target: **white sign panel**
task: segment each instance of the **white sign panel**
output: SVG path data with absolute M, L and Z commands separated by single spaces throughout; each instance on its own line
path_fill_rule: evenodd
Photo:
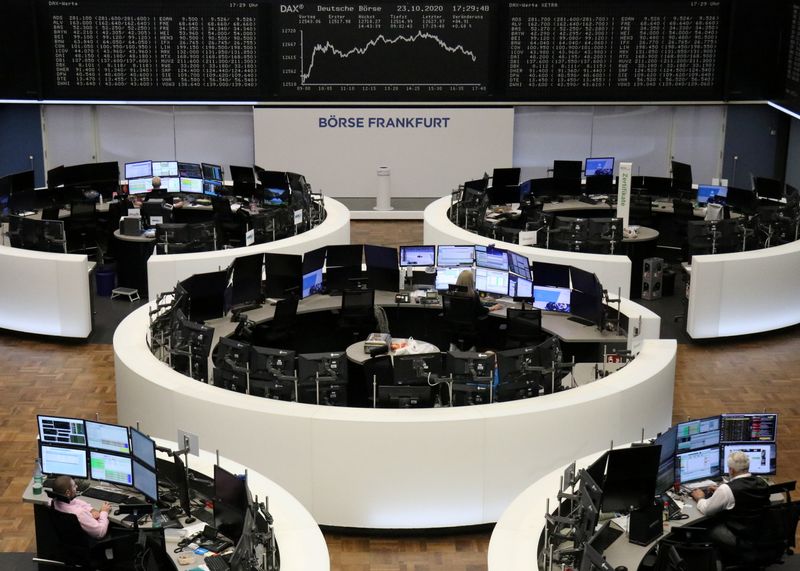
M 629 227 L 629 219 L 630 201 L 632 177 L 632 163 L 628 162 L 622 162 L 619 164 L 618 179 L 617 217 L 623 219 L 623 227 Z
M 303 213 L 302 209 L 300 209 L 294 211 L 294 225 L 298 225 L 302 224 L 303 220 Z
M 255 229 L 251 229 L 246 231 L 245 240 L 246 244 L 244 245 L 248 246 L 253 245 L 255 241 Z

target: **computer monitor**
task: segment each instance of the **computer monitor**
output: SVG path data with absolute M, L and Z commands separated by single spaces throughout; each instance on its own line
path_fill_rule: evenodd
M 449 267 L 472 266 L 475 255 L 475 247 L 472 245 L 439 245 L 437 248 L 437 258 L 439 267 Z
M 266 206 L 271 206 L 275 207 L 280 206 L 284 206 L 289 203 L 290 191 L 283 188 L 267 187 L 263 187 L 263 204 Z
M 219 165 L 209 164 L 205 163 L 201 163 L 202 173 L 202 178 L 207 181 L 214 181 L 223 182 L 223 168 Z
M 521 169 L 519 168 L 494 168 L 492 176 L 492 187 L 497 188 L 501 187 L 516 186 L 519 184 Z
M 130 456 L 126 456 L 97 451 L 98 450 L 90 450 L 89 456 L 90 476 L 92 480 L 100 481 L 129 486 L 133 485 L 133 468 Z
M 215 272 L 208 272 L 200 274 L 196 274 L 179 283 L 187 293 L 188 301 L 188 318 L 192 321 L 199 322 L 222 317 L 225 309 L 225 292 L 228 286 L 229 273 L 226 269 Z
M 304 299 L 318 293 L 322 293 L 323 289 L 323 271 L 321 268 L 315 269 L 303 274 L 302 279 L 302 299 Z
M 235 340 L 228 337 L 220 337 L 217 345 L 213 352 L 213 362 L 216 367 L 232 369 L 239 368 L 243 369 L 249 366 L 251 346 L 250 344 Z
M 161 223 L 156 225 L 156 239 L 159 244 L 184 244 L 191 241 L 189 224 L 184 223 Z
M 400 386 L 396 385 L 378 386 L 377 393 L 378 406 L 381 408 L 428 408 L 432 407 L 434 403 L 433 392 L 433 387 L 429 386 L 413 385 L 404 385 Z
M 396 248 L 370 245 L 364 245 L 364 256 L 369 287 L 377 290 L 392 291 L 398 291 L 399 285 L 398 253 Z
M 133 487 L 148 499 L 154 502 L 158 500 L 158 481 L 157 474 L 155 470 L 134 459 L 132 463 L 133 481 Z
M 717 446 L 720 441 L 720 416 L 714 416 L 705 418 L 686 421 L 677 424 L 676 428 L 677 450 L 682 451 L 696 450 L 712 446 Z
M 177 161 L 152 161 L 152 175 L 160 177 L 178 177 L 178 165 Z
M 492 247 L 493 246 L 475 245 L 475 254 L 476 266 L 489 269 L 499 270 L 507 272 L 509 268 L 508 252 L 506 250 Z
M 728 189 L 724 186 L 699 185 L 697 190 L 696 201 L 698 205 L 704 205 L 710 202 L 718 204 L 725 204 Z
M 553 160 L 553 179 L 563 181 L 567 181 L 580 182 L 581 178 L 581 173 L 583 165 L 581 161 L 577 160 Z
M 780 180 L 764 177 L 757 177 L 753 176 L 753 189 L 759 198 L 765 198 L 779 200 L 784 197 L 784 185 Z
M 46 175 L 47 183 L 48 188 L 56 188 L 64 185 L 64 164 L 59 166 L 48 170 Z
M 533 275 L 533 281 L 535 286 L 549 286 L 559 288 L 570 288 L 570 266 L 566 265 L 548 263 L 533 261 L 531 264 Z
M 542 365 L 539 360 L 539 353 L 536 346 L 526 346 L 521 348 L 498 351 L 496 354 L 499 379 L 499 383 L 516 383 L 520 382 L 537 383 L 541 381 L 542 377 L 542 371 L 538 370 Z
M 441 353 L 420 353 L 422 354 L 402 355 L 393 357 L 394 377 L 394 383 L 398 385 L 428 385 L 431 376 L 437 376 L 441 374 L 443 369 L 443 357 Z
M 722 445 L 722 453 L 723 473 L 729 475 L 728 458 L 732 452 L 737 451 L 744 452 L 750 459 L 749 473 L 759 475 L 772 475 L 776 474 L 777 464 L 777 445 L 773 442 L 747 442 L 745 443 L 730 443 Z
M 490 354 L 471 351 L 462 351 L 452 350 L 447 353 L 445 371 L 452 374 L 454 379 L 465 380 L 487 379 L 491 378 L 495 360 L 494 355 Z
M 37 420 L 39 431 L 39 439 L 41 443 L 78 446 L 86 446 L 87 441 L 85 423 L 83 419 L 42 415 L 37 415 Z
M 475 289 L 478 291 L 503 296 L 508 296 L 508 272 L 478 267 L 475 271 Z
M 520 202 L 520 192 L 518 186 L 493 186 L 487 190 L 486 195 L 488 199 L 488 204 L 493 205 L 506 205 Z
M 530 264 L 529 260 L 526 256 L 513 251 L 508 251 L 509 271 L 517 275 L 525 278 L 529 280 L 531 279 Z
M 607 512 L 624 512 L 636 510 L 652 505 L 655 492 L 660 453 L 660 447 L 651 445 L 612 449 L 608 453 L 608 462 L 606 470 L 606 476 L 603 484 L 602 511 Z
M 161 183 L 160 190 L 165 191 L 169 193 L 176 193 L 181 192 L 181 179 L 178 177 L 161 177 Z M 190 192 L 189 190 L 184 192 Z
M 141 161 L 126 163 L 124 167 L 125 177 L 128 180 L 140 178 L 151 178 L 153 175 L 152 161 L 148 160 L 144 161 Z
M 508 295 L 514 299 L 520 301 L 532 301 L 533 295 L 533 282 L 530 280 L 513 274 L 509 274 L 508 279 Z
M 214 197 L 224 196 L 225 190 L 223 183 L 221 181 L 205 180 L 203 182 L 203 194 Z
M 245 478 L 231 473 L 215 464 L 214 469 L 214 526 L 218 531 L 233 542 L 238 543 L 242 535 L 248 504 L 247 484 Z
M 721 443 L 740 442 L 775 442 L 777 434 L 777 413 L 728 413 L 721 416 Z
M 604 550 L 602 546 L 606 544 L 606 538 L 609 532 L 610 521 L 606 521 L 599 530 L 598 529 L 584 545 L 579 571 L 614 571 L 615 567 L 608 562 L 603 554 Z
M 436 265 L 436 257 L 435 246 L 419 245 L 421 246 L 400 246 L 399 255 L 399 265 L 402 267 L 431 267 Z
M 263 296 L 261 287 L 262 281 L 262 274 L 264 266 L 264 254 L 253 254 L 248 256 L 242 256 L 235 258 L 232 267 L 233 272 L 231 302 L 233 306 L 245 304 L 260 304 L 263 300 Z
M 35 174 L 33 170 L 27 170 L 7 175 L 5 178 L 9 181 L 11 193 L 34 190 L 35 186 Z
M 537 286 L 534 278 L 533 296 L 534 300 L 533 306 L 544 311 L 563 313 L 570 313 L 571 309 L 571 290 L 567 288 L 541 286 Z M 534 268 L 534 276 L 536 275 Z
M 288 398 L 291 398 L 296 360 L 294 351 L 277 348 L 253 346 L 250 355 L 250 371 L 252 377 L 272 383 L 279 382 L 291 382 Z
M 229 168 L 232 181 L 235 192 L 243 192 L 245 193 L 254 192 L 256 180 L 254 171 L 252 167 L 246 167 L 242 166 L 230 165 Z
M 353 267 L 359 270 L 361 269 L 363 253 L 363 245 L 357 244 L 352 244 L 348 245 L 329 245 L 326 249 L 326 264 L 328 268 L 333 267 Z
M 589 324 L 600 326 L 604 319 L 604 310 L 602 300 L 602 291 L 596 291 L 587 293 L 579 290 L 572 290 L 570 296 L 570 312 L 574 318 L 573 321 L 583 322 L 588 325 Z
M 295 290 L 299 293 L 302 287 L 302 256 L 291 254 L 266 253 L 264 256 L 265 270 L 265 279 L 264 296 L 269 297 L 284 298 Z
M 200 178 L 190 178 L 181 176 L 179 180 L 179 186 L 180 192 L 184 193 L 203 194 L 203 180 Z
M 677 427 L 672 427 L 654 439 L 654 445 L 661 446 L 661 451 L 659 459 L 659 465 L 656 483 L 656 493 L 661 493 L 673 487 L 675 480 L 675 455 L 677 443 Z
M 42 473 L 50 475 L 67 475 L 76 478 L 88 478 L 87 450 L 83 448 L 72 448 L 40 443 L 40 453 Z
M 671 161 L 671 170 L 673 185 L 676 188 L 680 190 L 687 190 L 691 189 L 693 179 L 692 174 L 691 165 L 675 161 Z
M 128 179 L 128 194 L 133 195 L 146 193 L 150 191 L 152 187 L 151 179 L 148 177 L 144 178 L 138 179 Z
M 131 426 L 130 431 L 131 447 L 132 457 L 152 469 L 156 468 L 156 447 L 155 443 L 150 437 Z
M 461 272 L 464 271 L 464 268 L 458 267 L 437 267 L 436 269 L 435 288 L 439 291 L 448 291 L 451 285 L 455 285 Z
M 706 479 L 719 477 L 721 473 L 720 464 L 720 450 L 718 446 L 697 450 L 693 450 L 676 454 L 676 471 L 678 475 L 678 479 L 681 484 Z
M 467 181 L 463 185 L 466 191 L 468 189 L 474 191 L 479 195 L 484 193 L 488 186 L 488 177 L 483 177 L 483 178 Z
M 585 176 L 587 177 L 600 176 L 613 176 L 614 164 L 615 159 L 612 157 L 604 157 L 600 158 L 585 158 Z
M 129 455 L 131 451 L 128 430 L 129 427 L 86 420 L 87 446 L 92 449 L 103 450 Z
M 178 175 L 179 177 L 184 178 L 184 177 L 189 178 L 202 179 L 203 177 L 202 169 L 200 164 L 195 163 L 177 162 Z
M 347 358 L 345 352 L 327 352 L 321 353 L 300 354 L 297 361 L 299 389 L 298 401 L 306 403 L 315 403 L 329 405 L 347 405 Z

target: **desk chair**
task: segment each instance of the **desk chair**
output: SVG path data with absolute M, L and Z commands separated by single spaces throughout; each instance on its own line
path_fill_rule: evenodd
M 712 253 L 713 232 L 710 224 L 703 221 L 691 221 L 687 226 L 687 235 L 689 258 L 694 255 L 703 255 Z
M 659 548 L 659 554 L 655 567 L 656 571 L 718 571 L 719 564 L 715 548 L 709 543 L 690 543 L 686 544 L 678 543 L 673 544 L 667 541 Z
M 507 318 L 506 333 L 504 345 L 505 349 L 517 348 L 534 344 L 543 338 L 541 323 L 542 325 L 541 309 L 535 308 L 529 310 L 512 308 L 507 308 Z
M 741 570 L 764 569 L 770 565 L 783 562 L 783 555 L 789 551 L 790 539 L 794 539 L 796 527 L 796 502 L 773 505 L 766 507 L 758 519 L 757 526 L 753 526 L 752 532 L 737 538 L 736 555 L 736 561 L 725 567 L 726 571 Z
M 337 325 L 339 329 L 347 331 L 354 337 L 364 337 L 375 330 L 376 323 L 374 305 L 375 289 L 344 289 L 342 297 L 342 303 L 338 320 Z
M 50 220 L 55 221 L 59 220 L 59 213 L 60 209 L 59 206 L 49 206 L 42 209 L 41 220 Z
M 288 297 L 277 301 L 275 308 L 275 312 L 272 320 L 267 322 L 261 323 L 254 327 L 252 333 L 252 341 L 253 345 L 261 347 L 271 347 L 289 349 L 294 347 L 294 325 L 297 313 L 298 301 L 296 297 Z
M 694 220 L 694 208 L 692 202 L 680 199 L 673 199 L 673 218 L 675 222 L 671 244 L 681 249 L 681 260 L 688 260 L 688 223 Z
M 651 197 L 645 196 L 633 195 L 631 198 L 629 216 L 629 222 L 631 225 L 652 226 L 653 222 L 652 203 Z
M 234 214 L 231 208 L 230 201 L 224 198 L 216 197 L 212 199 L 212 205 L 217 234 L 217 240 L 220 245 L 236 247 L 244 245 L 244 227 L 242 223 Z
M 473 297 L 455 294 L 442 294 L 444 329 L 447 344 L 453 344 L 463 351 L 477 344 L 478 335 L 478 316 L 476 312 L 476 306 L 477 302 Z
M 71 213 L 66 227 L 68 248 L 70 252 L 79 251 L 86 252 L 91 249 L 98 250 L 97 235 L 96 203 L 87 201 L 71 201 Z M 80 248 L 76 247 L 76 243 L 80 243 Z

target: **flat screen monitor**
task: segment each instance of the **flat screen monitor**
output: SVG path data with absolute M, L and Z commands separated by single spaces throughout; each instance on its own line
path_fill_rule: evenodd
M 722 451 L 723 473 L 729 475 L 728 458 L 732 452 L 737 451 L 744 452 L 750 459 L 749 473 L 759 475 L 772 475 L 776 474 L 777 464 L 777 445 L 773 442 L 748 442 L 746 443 L 731 443 L 722 445 Z
M 570 296 L 570 312 L 574 317 L 599 326 L 603 320 L 603 310 L 602 297 L 597 292 L 585 293 L 582 291 L 572 290 Z
M 531 179 L 522 182 L 519 186 L 519 199 L 520 203 L 526 203 L 530 202 L 530 200 L 533 188 L 533 183 Z
M 434 405 L 433 388 L 429 386 L 411 385 L 391 385 L 387 386 L 378 386 L 377 393 L 378 406 L 381 408 L 428 408 Z
M 178 177 L 179 175 L 177 161 L 152 161 L 152 175 L 160 177 Z
M 488 177 L 484 177 L 479 179 L 464 182 L 464 188 L 476 191 L 479 195 L 485 192 L 488 186 Z
M 160 189 L 170 193 L 174 193 L 181 192 L 181 179 L 178 177 L 162 177 L 161 180 L 161 185 Z M 183 192 L 189 192 L 188 190 Z
M 616 568 L 608 562 L 603 554 L 604 546 L 608 544 L 609 533 L 613 533 L 613 529 L 609 529 L 611 521 L 606 521 L 602 526 L 586 543 L 583 550 L 579 571 L 612 571 Z
M 48 187 L 52 189 L 58 187 L 63 186 L 64 182 L 64 171 L 65 167 L 62 165 L 54 168 L 47 171 L 47 177 L 46 175 L 47 183 Z
M 684 451 L 695 450 L 711 446 L 717 446 L 720 441 L 720 416 L 714 416 L 701 419 L 690 420 L 677 424 L 677 451 Z
M 182 178 L 184 177 L 201 179 L 203 178 L 201 166 L 200 164 L 195 163 L 177 162 L 178 176 Z
M 248 256 L 241 256 L 236 258 L 233 263 L 232 297 L 231 301 L 232 305 L 238 305 L 248 303 L 261 303 L 263 299 L 261 288 L 264 263 L 264 254 L 253 254 Z
M 400 246 L 399 261 L 400 267 L 431 267 L 436 265 L 435 246 L 431 245 L 429 246 Z
M 275 297 L 280 298 L 287 297 L 293 291 L 297 292 L 295 296 L 299 295 L 302 287 L 302 256 L 289 254 L 265 253 L 265 284 L 264 295 L 267 297 Z
M 202 322 L 224 316 L 225 305 L 225 292 L 228 286 L 229 274 L 227 270 L 219 270 L 221 271 L 196 274 L 180 282 L 188 297 L 188 318 L 195 322 Z
M 126 456 L 97 451 L 98 450 L 90 450 L 90 456 L 89 460 L 90 470 L 90 476 L 92 480 L 100 481 L 129 486 L 133 484 L 133 470 L 131 456 Z
M 156 468 L 156 452 L 155 443 L 149 436 L 132 427 L 130 428 L 131 450 L 133 458 L 144 464 L 152 469 Z
M 302 383 L 315 383 L 318 377 L 320 381 L 331 382 L 338 381 L 347 382 L 347 360 L 345 352 L 326 352 L 320 353 L 299 354 L 297 362 L 298 370 L 298 381 Z
M 581 161 L 563 160 L 553 160 L 553 178 L 557 181 L 567 181 L 580 182 L 582 169 L 583 165 Z
M 214 181 L 223 182 L 223 170 L 221 166 L 212 164 L 205 163 L 201 163 L 203 179 L 209 181 Z
M 676 453 L 676 469 L 680 484 L 696 481 L 719 477 L 721 473 L 720 466 L 720 451 L 719 446 L 697 450 Z
M 671 488 L 675 481 L 675 456 L 677 441 L 676 442 L 677 427 L 672 427 L 654 439 L 654 444 L 661 446 L 661 451 L 659 461 L 659 466 L 656 484 L 656 493 L 661 493 Z
M 533 281 L 536 286 L 548 286 L 560 288 L 570 288 L 570 266 L 564 265 L 533 261 L 531 264 L 533 275 Z
M 489 205 L 506 205 L 520 202 L 520 192 L 518 186 L 500 186 L 498 187 L 492 187 L 487 190 L 486 196 L 487 196 Z
M 252 167 L 246 167 L 242 166 L 230 165 L 229 168 L 231 177 L 234 187 L 240 190 L 254 190 L 256 180 L 254 171 Z
M 656 446 L 634 446 L 636 447 L 614 449 L 609 451 L 608 461 L 605 480 L 602 486 L 603 493 L 602 500 L 602 512 L 625 512 L 639 509 L 652 505 L 656 487 L 656 480 L 659 463 L 660 447 Z
M 761 198 L 765 198 L 779 200 L 784 197 L 784 186 L 782 182 L 776 179 L 761 177 L 753 177 L 753 188 L 756 194 Z
M 775 442 L 777 434 L 777 413 L 730 413 L 721 415 L 721 442 L 725 443 L 732 442 Z
M 70 445 L 77 446 L 86 446 L 87 443 L 85 423 L 83 419 L 42 415 L 38 415 L 37 419 L 39 431 L 39 438 L 40 442 L 48 444 Z
M 152 183 L 151 178 L 147 177 L 146 178 L 134 179 L 128 179 L 128 194 L 133 195 L 146 193 L 150 191 L 152 187 Z
M 520 168 L 496 168 L 493 170 L 492 181 L 492 187 L 499 188 L 499 187 L 518 186 L 521 170 Z
M 697 190 L 696 201 L 698 205 L 704 205 L 710 202 L 718 204 L 725 204 L 725 200 L 727 196 L 728 187 L 721 186 L 703 185 L 699 185 Z
M 269 206 L 285 206 L 288 202 L 289 196 L 289 192 L 287 189 L 271 187 L 263 187 L 263 204 Z
M 443 357 L 441 353 L 424 353 L 420 354 L 395 356 L 393 360 L 394 374 L 394 383 L 398 385 L 422 385 L 429 386 L 429 376 L 442 374 L 443 366 Z
M 475 270 L 475 289 L 480 292 L 489 293 L 504 296 L 508 296 L 508 272 L 499 270 L 495 270 L 479 267 Z
M 128 180 L 140 178 L 151 178 L 153 175 L 152 161 L 148 160 L 146 161 L 142 161 L 126 163 L 124 168 L 125 172 L 125 178 Z
M 541 372 L 533 370 L 531 368 L 541 366 L 538 357 L 538 352 L 535 346 L 529 346 L 516 349 L 503 350 L 496 353 L 499 378 L 499 383 L 534 382 L 541 380 Z
M 35 187 L 35 174 L 33 170 L 28 170 L 8 175 L 6 178 L 10 183 L 11 191 L 12 193 L 17 192 L 33 190 Z
M 614 168 L 614 157 L 604 157 L 600 158 L 585 158 L 585 177 L 600 176 L 612 176 Z
M 533 298 L 533 282 L 530 280 L 510 273 L 508 279 L 508 295 L 513 298 L 528 301 Z
M 531 279 L 530 265 L 529 260 L 526 256 L 513 251 L 508 251 L 509 271 L 519 276 L 521 276 L 529 280 Z
M 570 313 L 571 307 L 571 289 L 565 288 L 542 286 L 537 286 L 534 279 L 534 284 L 533 293 L 534 301 L 533 306 L 542 310 L 561 313 Z
M 687 190 L 691 188 L 693 178 L 692 175 L 691 165 L 675 161 L 671 161 L 671 168 L 673 185 L 683 190 Z
M 221 181 L 205 180 L 203 182 L 203 194 L 211 196 L 224 196 L 224 186 Z
M 256 166 L 254 167 L 259 181 L 263 187 L 268 188 L 280 189 L 288 192 L 291 188 L 288 175 L 285 171 L 274 171 L 262 169 L 261 167 Z
M 599 286 L 599 281 L 595 274 L 575 267 L 570 266 L 570 272 L 571 286 L 573 290 L 577 290 L 588 293 L 595 293 Z
M 90 448 L 109 451 L 126 454 L 130 454 L 130 445 L 129 440 L 128 427 L 86 420 L 87 445 Z
M 184 193 L 188 193 L 203 194 L 203 180 L 200 178 L 196 178 L 180 177 L 180 181 L 179 186 L 180 192 Z
M 78 478 L 88 478 L 87 450 L 83 448 L 73 448 L 44 444 L 40 444 L 40 456 L 42 463 L 42 470 L 44 474 L 53 475 L 66 475 Z
M 452 350 L 447 353 L 445 364 L 445 372 L 452 374 L 454 379 L 465 381 L 470 381 L 478 379 L 486 379 L 491 377 L 495 362 L 494 354 L 470 351 L 462 351 Z
M 231 473 L 215 464 L 214 469 L 214 527 L 222 534 L 237 544 L 242 535 L 248 502 L 247 485 L 244 478 Z
M 397 269 L 398 265 L 398 256 L 397 249 L 393 247 L 389 247 L 369 245 L 364 245 L 364 259 L 367 270 L 380 268 Z
M 363 246 L 358 244 L 354 245 L 333 245 L 327 246 L 326 253 L 326 263 L 327 267 L 353 267 L 361 269 L 362 262 Z
M 472 245 L 438 245 L 437 250 L 438 267 L 445 267 L 470 266 L 473 264 L 475 255 L 475 247 Z
M 437 267 L 436 269 L 435 288 L 440 291 L 448 291 L 450 285 L 455 285 L 458 279 L 458 277 L 463 270 L 462 268 L 452 267 Z
M 506 250 L 495 248 L 491 246 L 475 245 L 476 266 L 489 269 L 499 270 L 507 272 L 509 268 L 508 259 L 508 253 Z
M 133 473 L 133 487 L 148 499 L 154 502 L 158 500 L 158 480 L 155 470 L 133 459 L 132 465 Z

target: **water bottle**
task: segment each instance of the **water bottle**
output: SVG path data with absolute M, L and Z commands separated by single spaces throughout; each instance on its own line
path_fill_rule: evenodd
M 35 468 L 33 478 L 32 494 L 37 495 L 42 494 L 43 486 L 43 481 L 44 479 L 41 467 L 41 463 L 40 458 L 35 458 Z
M 159 508 L 157 504 L 154 504 L 152 514 L 152 528 L 162 528 L 162 522 L 161 513 Z

